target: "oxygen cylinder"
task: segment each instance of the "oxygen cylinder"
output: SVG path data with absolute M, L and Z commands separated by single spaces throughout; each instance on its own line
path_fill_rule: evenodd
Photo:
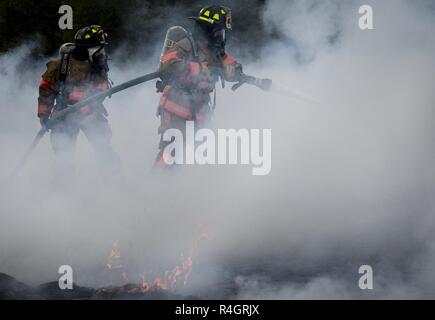
M 61 56 L 66 53 L 70 53 L 74 50 L 75 46 L 75 44 L 73 43 L 65 43 L 63 44 L 62 44 L 59 50 L 59 55 Z
M 188 32 L 183 27 L 179 26 L 175 26 L 170 28 L 169 28 L 167 32 L 162 50 L 158 71 L 161 71 L 162 63 L 162 59 L 163 57 L 168 51 L 170 49 L 179 41 L 187 37 L 188 37 Z

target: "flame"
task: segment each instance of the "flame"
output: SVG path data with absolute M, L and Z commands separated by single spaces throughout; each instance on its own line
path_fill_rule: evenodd
M 140 275 L 141 279 L 142 279 L 142 283 L 141 286 L 140 291 L 144 293 L 150 291 L 151 287 L 149 283 L 146 281 L 146 277 L 144 273 L 143 275 Z
M 154 283 L 153 284 L 156 289 L 164 290 L 168 290 L 167 289 L 166 281 L 163 280 L 159 277 L 158 277 L 154 279 Z
M 187 285 L 189 277 L 192 271 L 193 266 L 193 262 L 191 257 L 189 257 L 183 264 L 183 268 L 187 271 L 184 277 L 183 283 L 185 284 L 183 285 Z
M 132 288 L 127 292 L 132 293 L 138 292 L 146 293 L 152 290 L 166 290 L 175 291 L 179 283 L 182 283 L 186 287 L 193 269 L 193 264 L 194 258 L 198 250 L 199 244 L 201 241 L 210 239 L 207 226 L 201 223 L 197 223 L 200 230 L 199 235 L 194 242 L 193 245 L 189 251 L 187 256 L 181 255 L 181 259 L 182 261 L 171 270 L 165 271 L 162 277 L 157 276 L 152 280 L 148 280 L 145 273 L 139 275 L 141 282 L 140 286 Z M 121 254 L 119 248 L 118 241 L 115 241 L 112 247 L 108 261 L 106 266 L 111 270 L 124 268 L 121 262 Z M 129 283 L 129 279 L 126 272 L 122 272 L 122 277 L 125 284 Z
M 121 262 L 121 256 L 119 248 L 118 241 L 115 241 L 112 247 L 108 261 L 106 265 L 109 269 L 122 269 L 123 267 L 122 263 Z

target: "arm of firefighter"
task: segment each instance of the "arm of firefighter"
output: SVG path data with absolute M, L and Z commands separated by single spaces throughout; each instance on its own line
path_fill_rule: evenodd
M 108 76 L 106 71 L 102 71 L 102 72 L 92 83 L 93 87 L 92 91 L 92 95 L 94 95 L 103 92 L 101 91 L 105 91 L 110 88 L 109 83 Z M 86 114 L 90 112 L 92 108 L 93 108 L 99 105 L 101 106 L 103 103 L 105 99 L 105 97 L 88 105 L 84 106 L 80 108 L 80 112 Z
M 209 72 L 207 66 L 203 64 L 187 59 L 184 54 L 182 50 L 178 50 L 174 48 L 174 49 L 169 51 L 162 57 L 161 62 L 161 67 L 160 71 L 164 74 L 168 74 L 185 84 L 190 85 L 194 84 L 198 82 L 203 78 L 209 76 Z
M 102 70 L 102 73 L 97 77 L 93 83 L 94 89 L 94 93 L 96 94 L 106 90 L 110 88 L 108 77 L 108 75 L 106 71 Z M 103 102 L 105 98 L 104 97 L 101 101 L 101 103 Z
M 49 117 L 53 108 L 56 97 L 58 93 L 58 86 L 57 84 L 58 80 L 56 75 L 57 73 L 56 69 L 56 64 L 52 62 L 47 64 L 47 70 L 42 76 L 39 86 L 38 107 L 37 114 L 39 118 Z
M 224 74 L 224 79 L 229 82 L 237 82 L 241 80 L 240 78 L 242 73 L 242 65 L 235 60 L 229 53 L 226 53 L 222 62 L 223 67 L 224 71 L 223 76 Z

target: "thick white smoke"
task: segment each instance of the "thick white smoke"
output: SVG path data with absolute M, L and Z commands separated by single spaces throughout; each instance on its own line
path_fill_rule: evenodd
M 197 222 L 208 225 L 210 239 L 200 244 L 187 292 L 210 297 L 211 285 L 216 296 L 247 298 L 404 298 L 431 297 L 435 290 L 433 220 L 434 158 L 432 109 L 435 98 L 433 87 L 435 41 L 435 13 L 427 1 L 275 1 L 268 2 L 264 18 L 266 24 L 281 37 L 257 45 L 262 57 L 261 62 L 244 65 L 246 73 L 273 78 L 275 85 L 273 93 L 265 93 L 247 85 L 235 93 L 218 89 L 218 106 L 213 124 L 218 128 L 272 128 L 272 173 L 264 177 L 252 177 L 248 166 L 188 167 L 173 173 L 159 173 L 151 170 L 158 144 L 156 109 L 158 97 L 150 83 L 116 95 L 106 102 L 113 131 L 113 144 L 123 161 L 123 178 L 107 179 L 99 177 L 87 141 L 80 135 L 77 148 L 77 175 L 70 185 L 60 187 L 55 183 L 52 171 L 53 156 L 47 138 L 38 148 L 28 165 L 14 183 L 2 187 L 0 198 L 0 270 L 32 284 L 56 279 L 58 266 L 70 263 L 80 285 L 101 286 L 120 283 L 119 274 L 113 275 L 105 267 L 112 243 L 118 239 L 125 269 L 132 282 L 140 281 L 139 273 L 162 273 L 180 261 L 179 255 L 190 248 L 198 234 Z M 39 76 L 44 70 L 44 64 L 23 66 L 27 45 L 0 57 L 1 109 L 0 145 L 2 150 L 0 177 L 6 176 L 39 127 L 34 110 Z M 160 43 L 154 57 L 119 63 L 115 58 L 129 56 L 119 51 L 112 62 L 111 77 L 117 83 L 154 70 L 158 60 Z M 365 293 L 358 288 L 358 267 L 364 264 L 373 265 L 375 276 L 375 290 Z M 376 30 L 363 31 L 358 28 L 358 7 L 363 4 L 373 5 Z M 309 103 L 295 97 L 294 92 L 322 103 Z M 26 69 L 26 79 L 16 71 Z

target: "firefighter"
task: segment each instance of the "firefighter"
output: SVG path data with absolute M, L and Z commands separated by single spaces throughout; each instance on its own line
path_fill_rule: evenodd
M 38 109 L 37 114 L 43 127 L 46 127 L 50 116 L 72 104 L 109 87 L 107 57 L 103 48 L 107 45 L 107 35 L 99 25 L 91 25 L 77 31 L 74 38 L 74 43 L 68 43 L 61 46 L 59 58 L 51 61 L 47 64 L 47 69 L 43 75 L 39 86 Z M 97 163 L 100 169 L 111 171 L 118 170 L 120 162 L 118 156 L 113 149 L 111 143 L 111 130 L 106 118 L 108 114 L 101 101 L 82 107 L 78 112 L 70 113 L 55 122 L 46 129 L 51 129 L 51 145 L 57 157 L 58 169 L 69 172 L 74 170 L 73 158 L 74 148 L 79 131 L 82 130 L 94 149 Z
M 215 94 L 212 102 L 211 94 L 215 89 L 216 83 L 221 79 L 223 85 L 224 81 L 235 82 L 239 81 L 239 76 L 242 70 L 242 66 L 226 51 L 226 32 L 232 29 L 232 17 L 230 8 L 222 6 L 210 6 L 201 9 L 198 15 L 189 19 L 194 20 L 194 26 L 191 33 L 180 27 L 172 27 L 167 34 L 160 61 L 159 70 L 163 76 L 157 87 L 158 91 L 162 92 L 157 112 L 161 123 L 159 129 L 160 139 L 159 150 L 154 167 L 163 168 L 167 166 L 164 157 L 164 148 L 172 142 L 163 141 L 163 133 L 170 128 L 176 128 L 184 132 L 186 121 L 195 121 L 195 127 L 198 128 L 205 125 L 214 110 L 216 99 Z

